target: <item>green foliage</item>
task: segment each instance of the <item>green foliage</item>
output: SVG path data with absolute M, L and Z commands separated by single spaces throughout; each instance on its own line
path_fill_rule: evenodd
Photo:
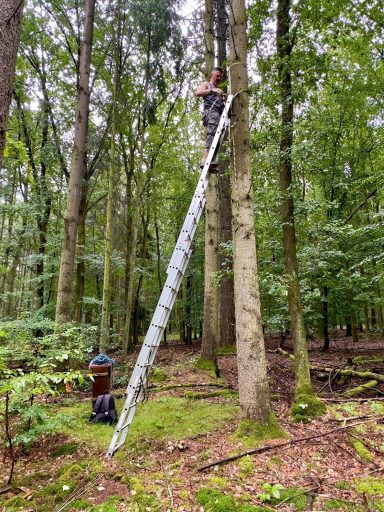
M 260 492 L 257 496 L 260 501 L 265 502 L 271 502 L 275 500 L 279 500 L 281 496 L 281 492 L 284 487 L 283 485 L 278 483 L 274 484 L 270 484 L 266 482 L 261 486 L 264 492 L 260 494 Z
M 52 333 L 53 324 L 50 320 L 38 318 L 29 318 L 1 324 L 4 335 L 0 352 L 2 356 L 0 367 L 0 396 L 8 398 L 8 408 L 5 410 L 4 401 L 0 411 L 0 417 L 3 422 L 8 421 L 13 445 L 21 445 L 25 448 L 29 447 L 43 432 L 48 433 L 57 430 L 66 420 L 63 415 L 50 415 L 46 406 L 42 404 L 39 398 L 43 395 L 56 395 L 63 390 L 66 383 L 84 383 L 84 378 L 81 372 L 75 368 L 84 360 L 85 342 L 88 334 L 82 332 L 81 328 L 72 324 L 62 327 L 61 332 Z M 4 436 L 3 441 L 4 446 L 9 443 L 9 439 Z M 15 342 L 18 350 L 13 349 Z
M 286 433 L 284 431 L 279 425 L 274 414 L 272 412 L 268 424 L 263 424 L 253 420 L 241 420 L 235 434 L 235 438 L 241 440 L 245 447 L 251 448 L 252 447 L 256 447 L 266 440 L 286 437 Z
M 296 398 L 295 402 L 291 408 L 291 413 L 295 422 L 308 422 L 312 418 L 318 417 L 323 415 L 326 411 L 326 406 L 323 402 L 312 395 L 306 394 L 299 394 Z

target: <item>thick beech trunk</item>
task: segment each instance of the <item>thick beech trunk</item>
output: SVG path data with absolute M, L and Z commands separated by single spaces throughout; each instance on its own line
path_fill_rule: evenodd
M 76 248 L 76 242 L 80 202 L 86 162 L 86 143 L 88 127 L 90 89 L 89 85 L 95 4 L 95 0 L 86 0 L 85 9 L 84 36 L 80 58 L 80 70 L 74 144 L 72 156 L 67 206 L 64 221 L 64 237 L 60 265 L 56 314 L 56 323 L 63 323 L 71 320 L 72 282 Z
M 296 241 L 294 219 L 294 204 L 292 194 L 292 166 L 291 153 L 293 137 L 293 100 L 291 82 L 290 59 L 292 48 L 290 33 L 290 0 L 278 0 L 277 11 L 277 21 L 276 44 L 279 61 L 278 72 L 281 95 L 281 123 L 280 156 L 279 168 L 280 172 L 280 185 L 282 196 L 282 206 L 283 242 L 286 274 L 288 278 L 288 297 L 291 325 L 292 338 L 294 347 L 295 361 L 296 395 L 312 392 L 309 367 L 307 344 L 300 292 L 296 246 Z
M 13 81 L 20 35 L 20 27 L 23 4 L 20 0 L 0 0 L 0 95 L 0 170 L 2 166 L 3 155 L 6 137 L 6 129 L 12 95 Z
M 247 56 L 246 15 L 244 0 L 232 0 L 230 12 L 230 64 L 231 90 L 233 94 L 238 94 L 234 102 L 231 120 L 232 130 L 232 163 L 233 167 L 232 182 L 234 253 L 234 278 L 237 352 L 239 383 L 240 413 L 242 417 L 257 420 L 267 424 L 271 411 L 266 359 L 261 317 L 257 267 L 252 180 L 250 163 L 249 115 Z

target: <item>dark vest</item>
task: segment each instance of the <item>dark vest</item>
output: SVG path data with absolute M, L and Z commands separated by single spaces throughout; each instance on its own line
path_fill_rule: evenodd
M 223 97 L 215 92 L 211 92 L 211 93 L 204 97 L 204 110 L 217 110 L 221 114 L 224 108 L 224 104 Z M 209 88 L 212 89 L 213 85 L 209 83 Z

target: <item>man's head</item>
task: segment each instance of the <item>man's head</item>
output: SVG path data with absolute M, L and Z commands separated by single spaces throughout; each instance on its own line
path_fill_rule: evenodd
M 215 85 L 216 86 L 218 86 L 221 81 L 223 77 L 223 69 L 220 67 L 214 67 L 211 74 L 211 83 Z

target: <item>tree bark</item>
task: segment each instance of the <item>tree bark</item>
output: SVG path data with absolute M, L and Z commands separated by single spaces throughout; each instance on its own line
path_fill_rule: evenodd
M 63 323 L 71 320 L 72 285 L 75 254 L 80 201 L 85 170 L 86 160 L 86 142 L 88 129 L 89 103 L 90 90 L 89 85 L 95 6 L 95 0 L 86 0 L 85 9 L 84 35 L 80 58 L 80 70 L 74 144 L 72 156 L 67 206 L 64 221 L 64 237 L 60 265 L 56 314 L 56 323 Z
M 217 182 L 217 175 L 210 174 L 208 186 L 206 193 L 206 205 L 205 210 L 206 214 L 205 223 L 205 261 L 204 284 L 204 307 L 203 332 L 201 352 L 201 356 L 205 359 L 217 364 L 218 335 L 218 288 L 213 281 L 213 272 L 218 271 L 218 205 Z
M 291 325 L 292 338 L 294 347 L 295 361 L 296 396 L 302 393 L 312 393 L 312 389 L 310 377 L 307 344 L 300 292 L 296 246 L 296 240 L 294 220 L 294 204 L 292 194 L 292 165 L 291 154 L 293 138 L 293 99 L 291 81 L 290 58 L 292 50 L 290 31 L 290 0 L 278 0 L 277 11 L 277 21 L 276 44 L 279 61 L 278 74 L 281 96 L 281 127 L 279 164 L 280 176 L 280 185 L 282 196 L 282 208 L 283 240 L 285 268 L 288 279 L 288 297 Z
M 246 16 L 244 0 L 232 0 L 230 11 L 230 66 L 231 90 L 233 94 L 238 94 L 234 101 L 231 120 L 232 152 L 232 189 L 234 252 L 234 279 L 236 326 L 237 354 L 239 385 L 240 411 L 243 418 L 255 419 L 264 423 L 268 422 L 271 411 L 269 388 L 260 306 L 256 253 L 252 180 L 250 162 L 249 114 L 247 55 Z
M 0 101 L 0 170 L 2 167 L 2 163 L 6 137 L 6 128 L 9 114 L 9 110 L 12 96 L 13 82 L 20 36 L 20 31 L 23 3 L 18 0 L 0 0 Z
M 83 311 L 83 300 L 85 285 L 85 262 L 84 258 L 85 254 L 86 234 L 86 226 L 87 204 L 88 182 L 84 181 L 83 184 L 79 209 L 79 216 L 77 234 L 77 249 L 76 278 L 75 305 L 74 320 L 79 323 L 82 321 Z

